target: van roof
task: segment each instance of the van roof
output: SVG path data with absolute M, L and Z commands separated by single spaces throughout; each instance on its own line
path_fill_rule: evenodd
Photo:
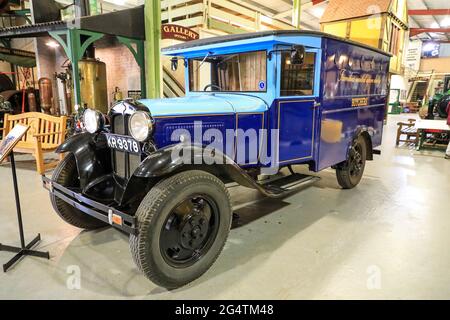
M 249 39 L 255 39 L 273 36 L 273 37 L 294 36 L 310 36 L 334 39 L 343 42 L 368 49 L 387 56 L 392 56 L 392 55 L 377 48 L 353 41 L 322 32 L 305 30 L 275 30 L 271 31 L 266 31 L 246 33 L 236 34 L 207 38 L 186 42 L 171 46 L 162 49 L 162 53 L 173 53 L 177 51 L 186 51 L 186 49 L 195 48 L 227 42 L 239 41 Z

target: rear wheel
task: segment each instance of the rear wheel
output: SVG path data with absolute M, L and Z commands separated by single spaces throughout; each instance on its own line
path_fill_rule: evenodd
M 88 215 L 79 210 L 52 194 L 51 193 L 50 197 L 53 208 L 64 221 L 76 227 L 89 230 L 107 226 L 107 224 Z M 52 180 L 57 183 L 65 187 L 72 187 L 74 188 L 79 187 L 79 180 L 75 157 L 74 155 L 70 153 L 58 164 L 53 174 Z
M 360 135 L 353 142 L 349 152 L 348 159 L 337 167 L 336 172 L 337 179 L 340 186 L 345 189 L 349 189 L 353 188 L 358 185 L 362 178 L 364 172 L 367 155 L 367 145 L 364 137 Z
M 142 202 L 136 213 L 139 226 L 139 234 L 130 236 L 130 246 L 134 260 L 141 271 L 153 282 L 168 289 L 173 289 L 184 285 L 198 278 L 210 268 L 219 255 L 226 241 L 231 225 L 231 218 L 232 214 L 230 197 L 225 185 L 216 177 L 206 172 L 193 170 L 180 173 L 164 180 L 151 189 Z

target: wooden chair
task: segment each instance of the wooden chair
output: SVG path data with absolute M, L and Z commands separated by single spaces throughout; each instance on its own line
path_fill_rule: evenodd
M 408 119 L 407 123 L 403 122 L 399 122 L 397 123 L 398 127 L 396 141 L 396 146 L 398 146 L 400 142 L 412 143 L 413 144 L 417 146 L 417 144 L 419 140 L 419 135 L 417 130 L 415 126 L 416 119 Z M 402 135 L 406 135 L 406 139 L 402 139 Z
M 21 141 L 17 145 L 14 149 L 15 152 L 32 154 L 36 159 L 38 173 L 42 175 L 47 170 L 56 167 L 59 161 L 54 161 L 46 164 L 43 157 L 45 153 L 54 152 L 59 145 L 65 140 L 66 132 L 67 116 L 57 117 L 37 112 L 30 112 L 17 115 L 13 115 L 5 114 L 4 123 L 3 134 L 3 138 L 9 133 L 16 124 L 22 124 L 30 126 L 30 129 Z M 58 160 L 62 160 L 64 156 L 60 155 Z

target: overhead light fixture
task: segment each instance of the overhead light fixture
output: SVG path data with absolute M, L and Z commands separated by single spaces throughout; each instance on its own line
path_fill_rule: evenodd
M 434 22 L 431 24 L 431 28 L 436 29 L 436 28 L 440 28 L 440 25 L 436 22 Z
M 325 11 L 325 7 L 321 6 L 316 6 L 314 7 L 313 7 L 308 10 L 311 15 L 312 15 L 316 18 L 320 19 L 323 15 Z
M 47 46 L 52 48 L 56 48 L 60 46 L 56 41 L 50 40 L 51 41 L 47 41 L 46 44 Z
M 449 27 L 450 25 L 450 17 L 448 17 L 444 18 L 441 22 L 441 25 L 444 27 Z

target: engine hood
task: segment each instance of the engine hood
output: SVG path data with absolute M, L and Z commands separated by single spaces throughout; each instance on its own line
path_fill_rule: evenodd
M 235 94 L 209 94 L 195 95 L 179 98 L 155 99 L 145 99 L 138 101 L 148 108 L 153 117 L 185 116 L 203 114 L 229 114 L 242 113 L 263 112 L 268 109 L 268 105 L 260 98 L 247 95 Z

